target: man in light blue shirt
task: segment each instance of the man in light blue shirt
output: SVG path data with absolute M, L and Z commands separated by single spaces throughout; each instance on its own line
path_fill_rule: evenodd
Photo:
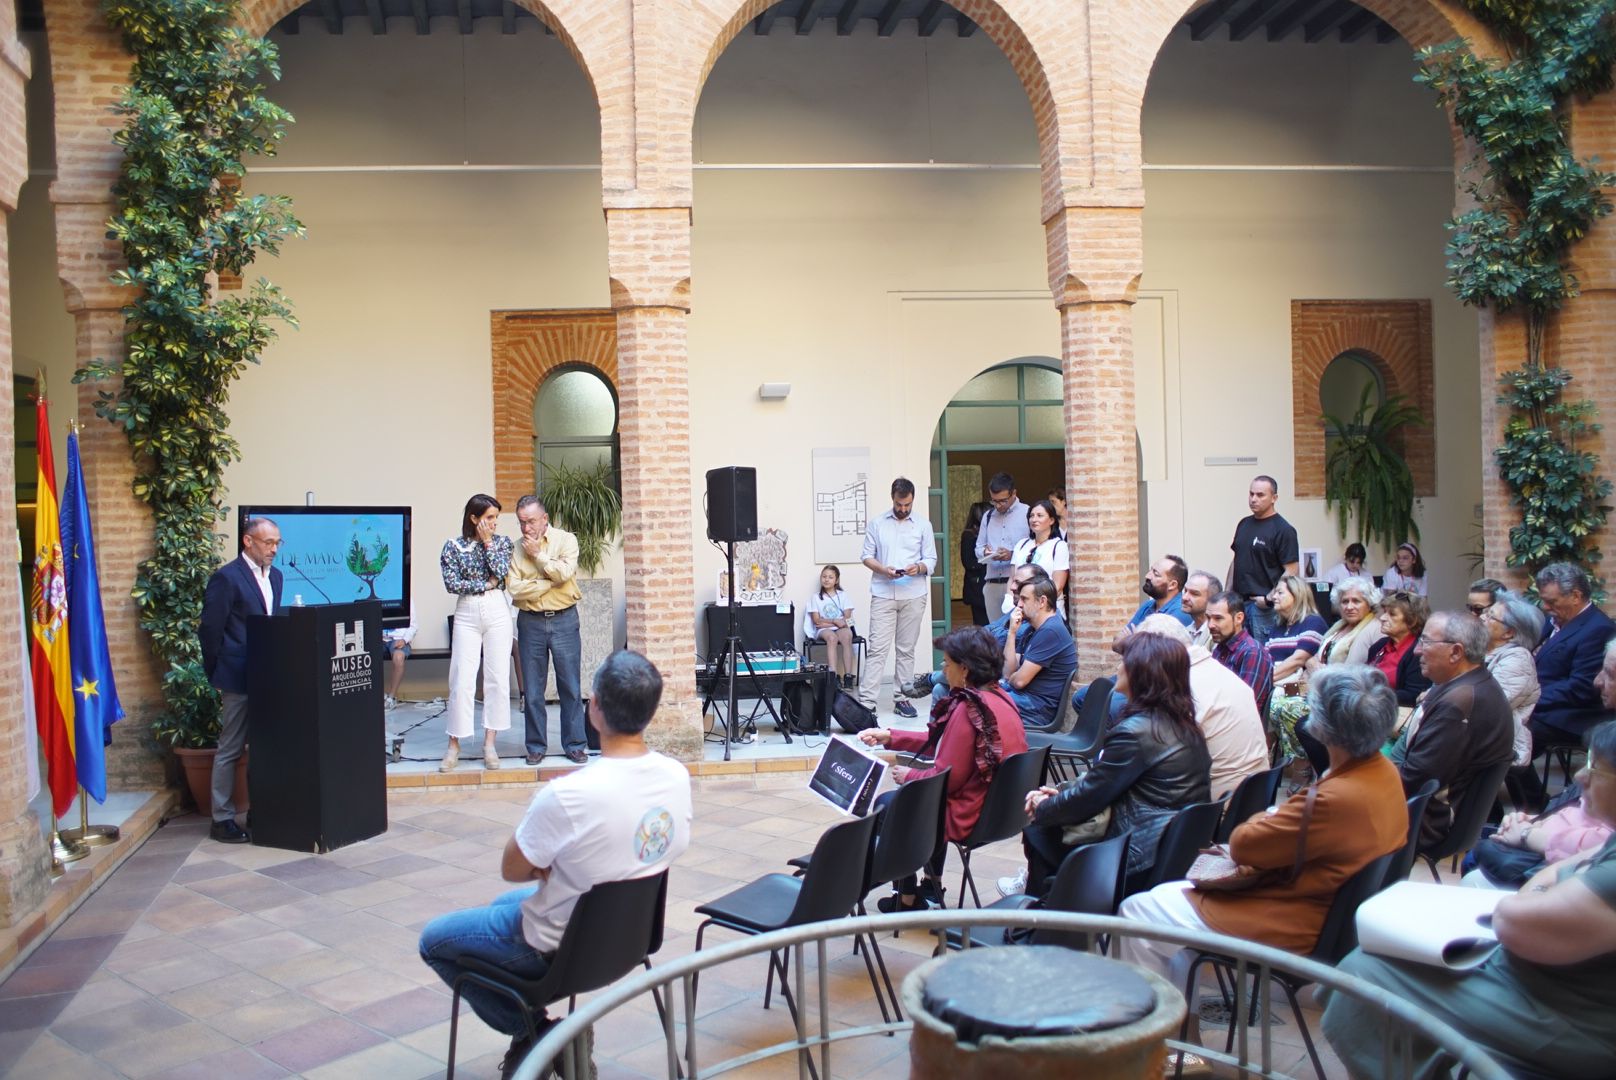
M 1153 614 L 1164 614 L 1172 616 L 1193 632 L 1195 628 L 1195 618 L 1183 609 L 1183 590 L 1189 576 L 1186 562 L 1179 556 L 1168 554 L 1150 567 L 1142 584 L 1142 590 L 1147 597 L 1127 623 L 1114 638 L 1110 649 L 1121 656 L 1127 642 L 1143 619 Z M 1112 717 L 1119 716 L 1127 700 L 1121 693 L 1113 693 L 1110 701 Z M 1087 687 L 1082 687 L 1073 695 L 1073 707 L 1080 712 L 1086 696 Z
M 925 618 L 930 588 L 930 577 L 936 565 L 936 550 L 932 527 L 927 520 L 914 515 L 915 487 L 910 480 L 899 476 L 891 485 L 892 509 L 869 523 L 862 551 L 862 562 L 871 572 L 871 606 L 867 648 L 872 676 L 860 682 L 859 701 L 874 710 L 888 655 L 895 650 L 894 687 L 909 686 L 913 676 L 915 643 Z M 917 715 L 913 705 L 895 694 L 895 712 L 911 719 Z
M 989 480 L 988 488 L 992 509 L 980 522 L 976 554 L 986 570 L 985 586 L 998 586 L 984 589 L 984 604 L 988 610 L 999 610 L 1012 569 L 1011 556 L 1017 544 L 1029 536 L 1028 507 L 1019 500 L 1013 479 L 1008 473 L 999 472 Z

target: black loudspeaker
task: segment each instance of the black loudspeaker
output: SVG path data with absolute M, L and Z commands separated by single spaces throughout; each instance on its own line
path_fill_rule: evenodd
M 758 535 L 756 497 L 757 493 L 756 468 L 731 466 L 710 470 L 706 473 L 707 499 L 708 538 L 715 541 L 734 542 L 755 540 Z

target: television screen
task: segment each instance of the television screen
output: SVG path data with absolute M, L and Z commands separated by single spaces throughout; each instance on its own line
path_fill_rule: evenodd
M 245 504 L 237 508 L 237 551 L 242 530 L 248 518 L 263 516 L 275 520 L 283 539 L 275 563 L 284 575 L 282 604 L 290 607 L 300 595 L 305 606 L 375 599 L 382 601 L 385 626 L 407 626 L 410 616 L 411 508 L 406 506 L 324 506 Z

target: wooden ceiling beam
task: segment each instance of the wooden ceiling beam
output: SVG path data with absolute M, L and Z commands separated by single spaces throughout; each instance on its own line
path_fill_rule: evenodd
M 1230 20 L 1230 41 L 1242 41 L 1263 25 L 1268 15 L 1277 4 L 1278 0 L 1256 0 L 1237 17 Z
M 890 0 L 881 14 L 878 23 L 878 37 L 888 37 L 893 34 L 900 20 L 901 0 Z
M 942 0 L 931 0 L 923 10 L 918 20 L 920 37 L 930 37 L 935 33 L 948 12 Z
M 1342 23 L 1339 32 L 1339 38 L 1342 43 L 1352 43 L 1375 28 L 1378 18 L 1374 13 L 1367 10 L 1362 10 Z
M 957 33 L 958 37 L 963 38 L 972 36 L 978 28 L 975 22 L 962 14 L 956 14 Z
M 473 17 L 471 0 L 457 0 L 457 6 L 460 34 L 469 36 L 472 32 Z
M 381 0 L 366 0 L 366 8 L 373 35 L 386 35 L 386 24 L 385 15 L 382 8 Z
M 1348 0 L 1335 0 L 1319 14 L 1305 21 L 1304 26 L 1304 41 L 1312 45 L 1323 40 L 1358 8 Z
M 1266 33 L 1268 42 L 1280 42 L 1293 30 L 1302 24 L 1306 17 L 1319 7 L 1323 0 L 1295 0 L 1289 6 L 1274 15 L 1266 24 Z
M 1187 20 L 1192 40 L 1199 41 L 1207 40 L 1224 21 L 1232 9 L 1238 4 L 1241 0 L 1213 0 L 1213 2 L 1202 7 L 1193 13 Z
M 333 35 L 341 35 L 343 31 L 343 19 L 340 5 L 337 0 L 320 0 L 320 6 L 328 32 Z
M 411 4 L 415 28 L 418 37 L 430 34 L 430 20 L 426 0 L 411 0 Z
M 778 16 L 780 5 L 776 4 L 768 8 L 754 20 L 754 33 L 759 36 L 767 36 L 774 22 Z
M 837 16 L 837 36 L 850 36 L 857 22 L 859 7 L 859 0 L 846 0 Z
M 794 16 L 797 36 L 805 36 L 810 34 L 817 19 L 816 7 L 818 0 L 801 0 Z

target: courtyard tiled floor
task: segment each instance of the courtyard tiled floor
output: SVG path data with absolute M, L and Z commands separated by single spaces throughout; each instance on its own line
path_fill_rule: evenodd
M 417 932 L 428 919 L 447 909 L 485 902 L 499 890 L 497 855 L 535 789 L 487 786 L 475 789 L 389 793 L 390 830 L 379 838 L 322 856 L 210 842 L 201 818 L 180 817 L 159 830 L 0 987 L 0 1072 L 19 1080 L 103 1077 L 249 1078 L 286 1076 L 407 1079 L 442 1075 L 447 1045 L 449 995 L 416 955 Z M 805 773 L 697 779 L 695 843 L 672 871 L 663 960 L 689 952 L 699 920 L 692 908 L 803 853 L 835 814 L 804 791 Z M 708 1063 L 789 1038 L 792 1025 L 783 1007 L 762 1010 L 763 961 L 757 959 L 703 975 L 697 1025 L 702 1062 Z M 662 1034 L 649 1001 L 639 1001 L 611 1016 L 596 1029 L 599 1075 L 605 1077 L 665 1076 Z M 860 958 L 832 948 L 831 1012 L 838 1023 L 861 1024 L 880 1019 Z M 837 1045 L 833 1072 L 840 1077 L 904 1075 L 909 1067 L 904 1039 L 872 1038 Z M 506 1042 L 467 1013 L 462 1022 L 458 1064 L 466 1077 L 494 1076 Z M 896 981 L 929 953 L 931 939 L 912 934 L 882 941 Z M 980 853 L 973 864 L 984 886 L 1020 865 L 1019 847 L 1008 842 Z M 1276 1064 L 1295 1075 L 1309 1074 L 1298 1034 L 1288 1022 L 1275 1027 Z M 731 1075 L 795 1077 L 797 1066 L 787 1055 Z M 951 858 L 948 879 L 951 900 L 958 870 Z M 709 941 L 731 940 L 720 930 Z

